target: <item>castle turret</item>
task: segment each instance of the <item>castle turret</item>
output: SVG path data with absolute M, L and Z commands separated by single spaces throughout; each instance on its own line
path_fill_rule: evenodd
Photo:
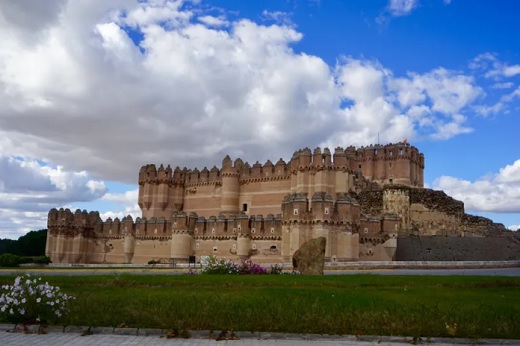
M 240 189 L 239 176 L 239 172 L 233 166 L 230 157 L 226 156 L 222 164 L 222 175 L 221 204 L 220 208 L 222 213 L 227 214 L 233 215 L 239 213 L 239 197 Z
M 184 177 L 178 165 L 173 172 L 172 179 L 172 187 L 170 187 L 170 203 L 173 211 L 178 211 L 182 210 L 184 203 Z M 170 215 L 165 214 L 164 217 L 169 217 Z
M 126 233 L 124 236 L 124 246 L 123 244 L 124 250 L 123 248 L 125 258 L 125 262 L 126 264 L 130 264 L 133 258 L 135 249 L 135 239 L 133 234 L 131 233 Z
M 45 251 L 45 255 L 50 258 L 55 258 L 55 248 L 56 244 L 57 232 L 55 228 L 57 224 L 58 211 L 55 207 L 49 211 L 48 215 L 47 230 L 48 228 L 47 235 L 46 246 Z
M 333 213 L 334 203 L 333 199 L 331 195 L 325 192 L 316 192 L 313 196 L 311 200 L 312 219 L 316 221 L 325 221 L 329 222 L 332 218 Z
M 193 238 L 192 233 L 189 227 L 190 222 L 187 216 L 184 212 L 180 212 L 174 217 L 172 227 L 171 250 L 171 258 L 178 259 L 182 259 L 186 260 L 192 255 L 193 251 Z M 200 228 L 199 223 L 197 222 L 195 227 Z M 201 233 L 203 232 L 205 226 L 202 226 Z

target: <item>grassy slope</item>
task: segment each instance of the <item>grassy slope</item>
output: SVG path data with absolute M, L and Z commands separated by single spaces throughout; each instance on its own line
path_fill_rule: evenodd
M 336 334 L 479 337 L 520 339 L 520 278 L 480 277 L 390 276 L 356 275 L 315 277 L 286 275 L 270 276 L 135 276 L 124 275 L 98 276 L 54 277 L 46 279 L 78 298 L 72 303 L 70 317 L 64 323 L 72 325 L 117 326 L 183 329 L 202 329 Z M 0 284 L 12 282 L 12 278 L 0 277 Z

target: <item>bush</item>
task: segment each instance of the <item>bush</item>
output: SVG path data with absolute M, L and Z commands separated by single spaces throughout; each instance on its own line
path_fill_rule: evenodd
M 201 274 L 240 274 L 240 267 L 236 264 L 230 260 L 218 259 L 214 256 L 210 256 L 201 261 L 202 269 Z
M 254 275 L 263 274 L 267 274 L 266 270 L 261 266 L 257 264 L 253 263 L 254 262 L 250 259 L 244 261 L 241 266 L 240 269 L 240 274 L 245 275 L 249 274 Z
M 19 264 L 23 264 L 34 263 L 34 259 L 31 257 L 26 256 L 23 256 L 19 257 Z
M 0 267 L 18 267 L 20 263 L 20 258 L 19 256 L 8 253 L 0 255 Z
M 6 320 L 15 323 L 31 324 L 36 323 L 54 323 L 68 312 L 68 301 L 75 298 L 61 292 L 59 287 L 49 285 L 48 282 L 41 283 L 41 278 L 36 279 L 31 279 L 30 274 L 17 277 L 12 285 L 3 285 L 0 297 L 0 314 L 4 315 Z
M 253 263 L 251 259 L 246 260 L 240 264 L 234 263 L 232 260 L 218 259 L 214 256 L 210 256 L 201 260 L 202 269 L 200 274 L 224 274 L 247 275 L 276 274 L 282 274 L 282 266 L 274 265 L 268 270 L 258 264 Z M 194 274 L 191 271 L 190 274 Z
M 161 261 L 157 261 L 152 259 L 153 260 L 148 261 L 148 264 L 151 265 L 159 264 L 160 262 Z
M 51 261 L 49 257 L 47 256 L 39 256 L 34 259 L 34 263 L 37 264 L 47 264 L 51 263 Z
M 272 275 L 278 275 L 283 274 L 283 266 L 276 264 L 273 265 L 272 264 L 268 273 Z

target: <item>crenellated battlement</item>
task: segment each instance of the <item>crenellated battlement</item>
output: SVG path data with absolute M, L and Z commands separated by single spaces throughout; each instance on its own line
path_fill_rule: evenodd
M 463 203 L 453 199 L 442 192 L 423 188 L 424 156 L 418 149 L 405 142 L 362 147 L 306 148 L 296 150 L 288 162 L 282 160 L 250 163 L 227 156 L 223 159 L 221 167 L 194 169 L 148 164 L 141 167 L 138 178 L 139 186 L 138 202 L 143 215 L 134 219 L 130 216 L 102 221 L 98 213 L 83 210 L 53 209 L 49 212 L 46 253 L 54 263 L 147 263 L 152 260 L 167 263 L 210 255 L 238 260 L 254 257 L 255 261 L 267 263 L 290 263 L 294 252 L 308 240 L 318 237 L 326 237 L 325 259 L 329 261 L 394 260 L 398 235 L 420 234 L 468 236 L 500 233 L 505 228 L 486 219 L 465 215 Z
M 233 161 L 228 155 L 224 158 L 220 168 L 214 165 L 210 170 L 206 166 L 201 170 L 176 167 L 173 171 L 170 165 L 157 167 L 153 164 L 143 165 L 139 173 L 139 196 L 138 203 L 145 218 L 159 217 L 168 218 L 175 212 L 183 210 L 187 212 L 195 211 L 205 217 L 222 213 L 226 215 L 237 215 L 241 212 L 248 214 L 275 214 L 280 212 L 280 204 L 286 194 L 299 192 L 306 193 L 310 196 L 321 191 L 334 195 L 341 193 L 358 192 L 367 188 L 372 184 L 398 184 L 423 187 L 424 156 L 414 147 L 406 143 L 378 145 L 356 148 L 352 146 L 345 148 L 337 147 L 332 151 L 328 148 L 317 147 L 313 150 L 307 148 L 296 150 L 288 163 L 281 158 L 275 163 L 269 159 L 263 164 L 258 161 L 252 164 L 238 158 Z
M 49 228 L 48 253 L 53 254 L 55 262 L 68 261 L 74 263 L 85 261 L 101 262 L 116 261 L 129 263 L 134 260 L 144 262 L 149 261 L 145 257 L 152 253 L 162 257 L 186 258 L 194 254 L 230 255 L 245 258 L 254 255 L 280 259 L 293 251 L 293 247 L 321 232 L 327 235 L 332 243 L 346 248 L 329 248 L 329 256 L 351 260 L 358 259 L 363 249 L 358 247 L 358 234 L 388 245 L 386 239 L 397 230 L 397 223 L 391 215 L 366 217 L 362 212 L 362 208 L 354 196 L 358 193 L 388 184 L 423 187 L 424 156 L 415 148 L 406 143 L 399 143 L 356 148 L 352 146 L 330 148 L 298 149 L 287 163 L 283 160 L 248 163 L 239 158 L 224 157 L 220 166 L 188 169 L 166 165 L 145 164 L 140 168 L 138 176 L 139 191 L 138 203 L 143 215 L 135 219 L 129 216 L 102 221 L 97 213 L 52 209 L 49 214 Z M 384 258 L 392 258 L 391 252 Z M 111 252 L 119 254 L 112 258 Z
M 329 225 L 344 225 L 350 232 L 369 234 L 373 236 L 384 233 L 393 234 L 398 232 L 398 228 L 400 217 L 396 214 L 392 214 L 388 213 L 381 216 L 370 216 L 362 214 L 361 206 L 355 198 L 348 194 L 338 194 L 335 199 L 329 194 L 325 192 L 316 192 L 309 201 L 307 194 L 299 193 L 291 194 L 286 196 L 282 204 L 282 222 L 285 224 L 295 224 L 299 223 L 308 224 L 325 223 Z

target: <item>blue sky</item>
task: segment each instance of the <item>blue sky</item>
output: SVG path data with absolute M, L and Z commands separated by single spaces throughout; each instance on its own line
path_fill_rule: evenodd
M 467 212 L 492 218 L 515 230 L 520 224 L 520 151 L 518 147 L 520 99 L 520 23 L 517 18 L 520 5 L 517 1 L 407 0 L 356 1 L 328 0 L 201 1 L 154 0 L 146 1 L 108 0 L 103 2 L 54 0 L 37 2 L 22 0 L 0 3 L 0 214 L 0 238 L 16 238 L 30 230 L 45 228 L 48 209 L 58 206 L 100 211 L 103 218 L 127 215 L 139 216 L 136 180 L 140 166 L 149 162 L 191 167 L 218 166 L 226 154 L 252 162 L 290 158 L 294 150 L 302 147 L 364 145 L 399 141 L 406 138 L 426 156 L 425 181 L 428 187 L 439 189 L 464 202 Z

